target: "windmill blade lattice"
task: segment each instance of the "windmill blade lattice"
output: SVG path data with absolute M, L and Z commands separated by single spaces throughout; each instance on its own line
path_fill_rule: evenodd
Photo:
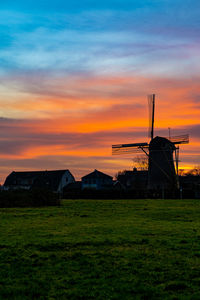
M 115 155 L 130 153 L 137 153 L 141 151 L 141 149 L 145 148 L 146 149 L 148 150 L 149 144 L 147 143 L 133 143 L 129 144 L 122 144 L 112 145 L 112 154 Z
M 186 134 L 185 135 L 173 136 L 169 138 L 168 139 L 174 144 L 188 144 L 189 142 L 189 136 L 190 135 Z

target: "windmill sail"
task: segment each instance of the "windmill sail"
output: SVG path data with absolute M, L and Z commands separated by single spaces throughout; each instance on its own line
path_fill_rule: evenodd
M 173 136 L 168 139 L 174 144 L 188 144 L 189 142 L 189 136 L 190 135 L 186 134 L 185 135 Z
M 138 149 L 140 152 L 140 149 L 144 148 L 148 148 L 148 143 L 133 143 L 129 144 L 122 144 L 112 145 L 112 154 L 115 155 L 127 153 L 131 153 L 138 152 Z
M 149 134 L 148 132 L 149 137 L 152 140 L 154 136 L 154 123 L 155 107 L 155 94 L 151 94 L 153 95 L 149 95 L 148 98 L 149 115 Z

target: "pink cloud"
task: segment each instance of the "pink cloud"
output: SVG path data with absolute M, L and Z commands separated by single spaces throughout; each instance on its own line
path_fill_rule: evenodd
M 0 160 L 7 160 L 6 166 L 0 167 L 1 178 L 5 177 L 6 170 L 20 168 L 19 164 L 22 163 L 22 168 L 44 167 L 51 167 L 48 158 L 52 158 L 52 168 L 55 168 L 57 162 L 58 168 L 70 158 L 70 167 L 79 175 L 79 165 L 75 162 L 80 161 L 84 162 L 81 175 L 87 169 L 95 167 L 95 160 L 97 161 L 96 166 L 103 170 L 108 170 L 110 174 L 126 167 L 132 166 L 131 157 L 111 157 L 111 145 L 117 143 L 143 141 L 148 141 L 147 135 L 148 127 L 148 115 L 146 94 L 156 92 L 156 118 L 155 125 L 157 134 L 167 135 L 169 126 L 173 135 L 190 132 L 191 144 L 181 148 L 181 160 L 189 165 L 196 164 L 199 160 L 197 151 L 200 145 L 199 126 L 199 118 L 200 108 L 199 101 L 200 97 L 199 78 L 179 80 L 164 78 L 149 78 L 125 76 L 107 77 L 100 76 L 83 78 L 79 76 L 68 78 L 46 78 L 44 84 L 41 79 L 34 79 L 34 87 L 28 75 L 27 79 L 14 79 L 19 89 L 7 90 L 5 97 L 1 99 L 2 109 L 10 118 L 4 118 L 0 119 L 1 130 L 0 135 Z M 15 92 L 15 101 L 11 98 Z M 38 84 L 37 90 L 34 88 Z M 195 157 L 192 152 L 195 151 Z

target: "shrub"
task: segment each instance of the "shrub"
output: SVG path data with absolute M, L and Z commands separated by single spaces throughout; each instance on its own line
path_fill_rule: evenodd
M 32 207 L 51 206 L 55 206 L 60 205 L 60 201 L 58 196 L 59 195 L 47 189 L 37 188 L 35 188 L 35 189 L 27 191 L 22 190 L 10 191 L 1 191 L 0 194 L 0 207 Z

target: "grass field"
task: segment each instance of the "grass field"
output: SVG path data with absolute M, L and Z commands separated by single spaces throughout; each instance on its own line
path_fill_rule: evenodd
M 15 208 L 0 209 L 0 299 L 200 299 L 200 200 L 81 200 L 64 200 L 62 207 L 32 208 Z

